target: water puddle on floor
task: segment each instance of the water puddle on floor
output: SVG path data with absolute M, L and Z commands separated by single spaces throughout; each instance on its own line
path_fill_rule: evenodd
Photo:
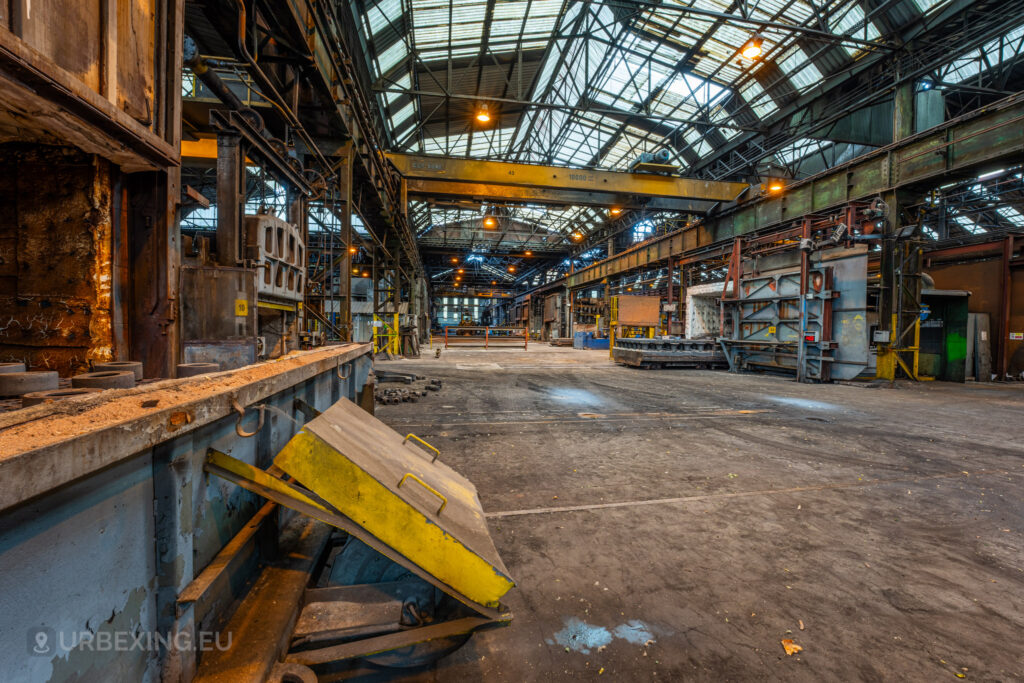
M 575 617 L 569 617 L 564 620 L 565 626 L 562 630 L 554 634 L 554 638 L 545 640 L 549 646 L 557 644 L 567 649 L 589 655 L 593 649 L 599 650 L 610 644 L 615 639 L 621 639 L 635 645 L 646 645 L 655 641 L 652 631 L 643 621 L 633 620 L 610 629 L 600 626 L 589 624 Z
M 599 406 L 606 402 L 599 396 L 589 391 L 568 387 L 553 387 L 544 389 L 549 397 L 552 401 L 582 406 Z
M 791 406 L 808 410 L 825 411 L 843 411 L 842 407 L 838 405 L 825 402 L 814 401 L 806 399 L 790 397 L 767 396 L 766 399 L 773 402 Z

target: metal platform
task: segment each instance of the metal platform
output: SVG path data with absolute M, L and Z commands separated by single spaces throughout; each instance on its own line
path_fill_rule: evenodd
M 727 367 L 727 360 L 715 339 L 649 338 L 616 338 L 613 350 L 613 361 L 630 366 L 646 368 L 675 367 L 708 368 Z

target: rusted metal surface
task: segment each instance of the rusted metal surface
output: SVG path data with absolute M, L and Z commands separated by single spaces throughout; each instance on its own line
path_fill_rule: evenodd
M 189 432 L 234 413 L 229 399 L 233 397 L 242 405 L 250 405 L 282 389 L 334 368 L 338 365 L 369 353 L 368 345 L 347 344 L 299 353 L 275 361 L 200 377 L 158 382 L 74 401 L 34 407 L 0 416 L 0 510 L 104 468 L 173 436 Z M 155 400 L 157 404 L 144 408 L 140 406 Z
M 0 250 L 4 263 L 0 278 L 0 360 L 23 360 L 34 368 L 56 370 L 65 376 L 87 370 L 89 362 L 111 360 L 116 352 L 113 332 L 114 308 L 113 233 L 119 227 L 112 224 L 110 166 L 106 161 L 72 149 L 13 144 L 0 146 L 0 200 L 5 208 L 0 221 Z

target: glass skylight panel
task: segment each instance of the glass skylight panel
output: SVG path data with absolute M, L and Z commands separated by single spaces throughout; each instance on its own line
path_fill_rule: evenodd
M 1007 206 L 996 209 L 997 213 L 1016 227 L 1024 227 L 1024 216 L 1014 208 Z
M 979 225 L 965 216 L 959 215 L 954 215 L 953 220 L 966 230 L 972 234 L 980 234 L 984 232 L 983 228 Z
M 683 136 L 691 146 L 691 147 L 698 157 L 703 157 L 709 154 L 713 149 L 704 136 L 693 128 L 691 127 L 684 132 Z
M 655 227 L 653 221 L 646 219 L 639 222 L 633 226 L 633 243 L 640 242 L 649 238 L 653 233 Z
M 475 158 L 499 157 L 504 153 L 512 137 L 513 128 L 498 128 L 473 132 L 469 156 Z
M 487 4 L 478 0 L 411 0 L 414 44 L 426 59 L 447 58 L 449 53 L 453 56 L 466 56 L 479 53 L 484 23 L 486 16 Z
M 623 168 L 629 165 L 632 161 L 640 153 L 643 138 L 631 135 L 625 131 L 618 136 L 601 161 L 601 166 L 612 169 Z
M 394 82 L 385 82 L 382 86 L 389 89 L 404 90 L 411 89 L 411 78 L 408 71 L 400 77 L 394 79 Z M 402 93 L 392 92 L 384 93 L 387 108 L 392 111 L 397 101 L 404 96 Z
M 755 19 L 773 20 L 784 19 L 786 23 L 795 24 L 803 24 L 815 16 L 815 10 L 809 3 L 798 0 L 792 3 L 785 0 L 759 0 L 755 3 L 751 3 L 750 16 Z
M 820 151 L 829 144 L 816 140 L 804 138 L 797 141 L 781 150 L 776 153 L 776 157 L 784 164 L 791 164 L 815 152 Z
M 730 114 L 724 105 L 718 105 L 712 112 L 710 118 L 713 122 L 720 123 L 730 123 Z M 718 127 L 719 133 L 728 140 L 736 136 L 739 132 L 737 128 Z
M 759 117 L 764 118 L 769 116 L 779 109 L 768 92 L 767 93 L 757 80 L 752 78 L 741 88 L 740 92 L 742 97 Z
M 795 87 L 802 90 L 822 80 L 823 76 L 814 64 L 809 61 L 806 55 L 800 48 L 793 46 L 787 52 L 778 62 L 779 67 Z
M 378 63 L 382 74 L 386 74 L 404 60 L 408 54 L 405 44 L 400 39 L 382 52 L 378 52 Z
M 865 40 L 874 40 L 881 35 L 872 22 L 865 20 L 865 13 L 859 4 L 851 4 L 846 12 L 831 22 L 831 30 L 836 33 Z M 862 53 L 864 48 L 848 43 L 843 46 L 852 57 Z
M 668 85 L 669 89 L 685 97 L 692 97 L 700 106 L 706 106 L 712 103 L 727 91 L 725 89 L 709 81 L 687 74 L 681 74 Z
M 946 2 L 946 0 L 913 0 L 914 4 L 920 9 L 922 13 L 926 13 Z
M 952 82 L 961 82 L 973 77 L 1005 60 L 1015 58 L 1021 42 L 1024 37 L 1024 26 L 1018 26 L 1000 38 L 987 43 L 979 49 L 973 50 L 959 57 L 943 70 L 943 79 Z
M 412 101 L 391 117 L 392 129 L 396 131 L 402 127 L 415 113 L 415 106 L 413 102 Z
M 399 31 L 401 24 L 402 10 L 402 0 L 380 0 L 382 1 L 368 7 L 364 16 L 370 37 L 375 37 L 385 28 L 393 27 Z
M 463 135 L 451 136 L 432 137 L 424 139 L 424 153 L 429 154 L 442 155 L 461 156 L 465 155 L 467 146 L 467 136 Z
M 582 166 L 589 165 L 599 151 L 604 142 L 608 141 L 609 135 L 576 119 L 570 125 L 560 145 L 552 153 L 552 157 L 557 161 L 569 165 Z

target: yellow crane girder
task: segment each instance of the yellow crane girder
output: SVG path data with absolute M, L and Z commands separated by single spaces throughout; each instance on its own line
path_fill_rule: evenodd
M 452 197 L 456 196 L 491 199 L 506 198 L 513 201 L 535 201 L 547 203 L 574 203 L 629 207 L 638 197 L 715 203 L 733 201 L 750 186 L 745 183 L 704 180 L 666 175 L 604 171 L 483 160 L 422 156 L 388 153 L 387 157 L 406 181 L 408 194 Z M 694 203 L 691 210 L 699 210 Z

